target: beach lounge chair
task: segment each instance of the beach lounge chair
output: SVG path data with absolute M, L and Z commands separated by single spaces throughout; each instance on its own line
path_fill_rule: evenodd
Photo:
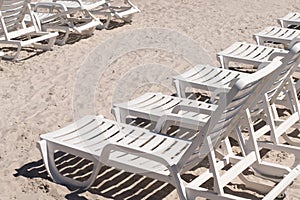
M 299 26 L 300 24 L 300 13 L 296 12 L 292 12 L 283 17 L 278 19 L 279 24 L 283 27 L 287 28 L 291 26 Z
M 181 127 L 185 127 L 191 129 L 196 129 L 202 126 L 206 123 L 209 118 L 211 113 L 217 108 L 217 105 L 199 101 L 160 94 L 162 93 L 146 93 L 141 96 L 128 102 L 121 103 L 115 104 L 113 106 L 112 112 L 118 122 L 126 123 L 126 117 L 138 117 L 144 119 L 150 120 L 156 123 L 162 117 L 173 113 L 177 113 L 176 111 L 186 107 L 186 109 L 190 107 L 194 109 L 195 113 L 183 112 L 180 113 L 181 121 L 179 121 Z M 199 110 L 199 114 L 195 111 Z
M 219 68 L 205 65 L 200 65 L 196 66 L 190 70 L 180 75 L 173 77 L 177 93 L 179 97 L 185 97 L 185 91 L 187 87 L 196 88 L 209 91 L 215 93 L 217 93 L 213 91 L 223 88 L 223 89 L 229 85 L 231 80 L 237 77 L 244 76 L 249 73 L 239 71 L 229 70 L 227 69 L 230 67 L 229 63 L 232 62 L 247 64 L 253 65 L 255 68 L 259 68 L 263 67 L 268 63 L 276 56 L 282 56 L 287 58 L 285 59 L 293 58 L 293 55 L 299 54 L 296 48 L 300 39 L 296 38 L 289 42 L 288 50 L 274 48 L 241 42 L 237 42 L 232 45 L 223 51 L 217 54 L 222 67 L 223 68 Z M 297 66 L 294 70 L 298 71 L 300 70 Z M 238 66 L 238 64 L 236 64 L 231 67 L 236 69 L 235 65 Z M 212 98 L 216 95 L 212 94 Z M 293 51 L 287 51 L 293 49 Z
M 126 22 L 131 22 L 133 15 L 133 14 L 141 12 L 138 7 L 133 4 L 130 0 L 124 0 L 124 2 L 125 6 L 121 6 L 113 5 L 112 4 L 113 1 L 107 1 L 109 10 L 110 10 L 110 16 L 115 18 L 124 20 Z M 97 12 L 98 11 L 94 12 L 97 13 Z
M 272 26 L 266 28 L 260 32 L 253 35 L 253 36 L 256 41 L 258 45 L 264 45 L 266 41 L 267 42 L 270 42 L 283 44 L 285 47 L 289 47 L 288 46 L 293 39 L 297 38 L 300 34 L 300 30 L 287 28 L 282 28 L 274 26 Z
M 125 0 L 124 2 L 125 6 L 117 6 L 111 5 L 113 1 L 105 0 L 90 1 L 80 0 L 58 0 L 60 1 L 52 0 L 41 0 L 40 2 L 51 4 L 52 3 L 57 3 L 62 4 L 69 10 L 87 10 L 92 14 L 97 16 L 99 15 L 104 16 L 106 17 L 106 21 L 104 25 L 99 26 L 99 30 L 101 28 L 107 28 L 112 18 L 116 18 L 124 20 L 126 22 L 130 22 L 132 18 L 133 14 L 134 14 L 141 11 L 129 0 Z
M 268 41 L 271 42 L 284 44 L 286 48 L 292 40 L 299 36 L 300 32 L 299 29 L 294 29 L 294 27 L 296 27 L 300 25 L 300 13 L 294 12 L 293 13 L 289 13 L 289 14 L 282 18 L 279 18 L 278 21 L 281 26 L 281 29 L 280 27 L 272 26 L 266 28 L 260 32 L 255 34 L 254 35 L 254 39 L 258 42 L 256 43 L 260 45 L 264 45 L 264 43 Z
M 38 2 L 34 4 L 33 10 L 39 25 L 42 30 L 47 31 L 56 31 L 61 32 L 65 35 L 60 39 L 57 38 L 56 43 L 60 45 L 65 44 L 70 34 L 73 33 L 83 35 L 88 35 L 86 36 L 92 35 L 96 27 L 96 26 L 103 25 L 100 20 L 96 18 L 86 10 L 68 10 L 63 4 L 59 3 L 48 3 Z M 25 17 L 25 23 L 29 18 L 29 16 Z
M 17 60 L 19 54 L 22 47 L 32 45 L 36 48 L 46 50 L 50 50 L 54 43 L 56 37 L 59 33 L 53 32 L 54 33 L 42 32 L 38 27 L 36 22 L 30 9 L 29 0 L 16 0 L 12 1 L 6 0 L 0 1 L 0 27 L 1 25 L 0 32 L 1 33 L 0 40 L 0 44 L 11 45 L 18 47 L 15 55 L 11 56 L 5 56 L 14 59 L 12 60 Z M 24 19 L 26 13 L 30 15 L 31 23 L 25 26 Z M 43 44 L 38 43 L 43 41 L 47 43 Z
M 271 54 L 273 56 L 279 53 L 287 53 L 288 51 L 281 49 L 270 47 L 253 44 L 248 43 L 244 42 L 236 42 L 224 50 L 220 52 L 217 53 L 217 57 L 220 63 L 222 68 L 229 68 L 230 66 L 230 62 L 235 62 L 247 64 L 252 65 L 256 68 L 261 64 L 268 61 L 272 59 Z
M 79 187 L 88 188 L 94 181 L 102 165 L 107 165 L 130 172 L 145 175 L 166 182 L 173 184 L 176 188 L 179 195 L 180 199 L 186 199 L 186 193 L 184 187 L 184 182 L 179 175 L 197 164 L 205 157 L 213 152 L 212 149 L 219 146 L 222 140 L 228 136 L 237 125 L 239 120 L 247 106 L 251 104 L 261 92 L 265 92 L 269 82 L 279 75 L 278 70 L 282 63 L 278 60 L 274 60 L 270 65 L 252 75 L 238 79 L 233 84 L 226 97 L 221 100 L 219 106 L 211 114 L 206 124 L 202 127 L 201 132 L 194 137 L 191 141 L 179 139 L 156 133 L 140 128 L 105 119 L 99 116 L 88 116 L 68 126 L 57 131 L 41 135 L 41 140 L 39 143 L 46 169 L 53 180 L 61 184 L 74 185 Z M 93 173 L 86 182 L 80 182 L 61 175 L 55 166 L 54 153 L 57 150 L 72 154 L 90 160 L 94 163 L 93 169 Z M 253 150 L 233 168 L 238 168 L 240 172 L 242 167 L 245 169 L 253 164 L 257 162 L 257 156 Z M 172 114 L 160 119 L 161 127 L 157 127 L 157 131 L 162 128 L 167 120 L 178 120 L 176 114 Z M 292 180 L 283 179 L 285 183 L 289 184 Z M 272 195 L 277 195 L 278 189 Z M 292 178 L 298 174 L 295 172 Z M 287 172 L 283 168 L 282 171 Z
M 222 68 L 228 68 L 232 67 L 235 68 L 239 68 L 239 66 L 237 65 L 230 65 L 231 61 L 232 62 L 247 64 L 252 65 L 255 69 L 259 66 L 264 66 L 261 64 L 269 62 L 276 56 L 282 54 L 282 55 L 287 53 L 288 51 L 287 50 L 270 47 L 252 44 L 247 43 L 243 42 L 236 42 L 229 47 L 222 51 L 218 53 L 217 52 L 217 57 L 220 63 Z M 296 80 L 296 84 L 295 88 L 298 93 L 300 90 L 300 69 L 297 68 L 293 76 Z M 296 37 L 291 41 L 289 43 L 289 47 L 293 43 L 300 41 L 300 37 Z

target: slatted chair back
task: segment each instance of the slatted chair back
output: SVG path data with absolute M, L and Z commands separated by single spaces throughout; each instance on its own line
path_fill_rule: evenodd
M 4 0 L 0 2 L 0 24 L 1 22 L 0 31 L 0 35 L 2 36 L 9 37 L 9 32 L 15 31 L 24 27 L 23 21 L 24 17 L 28 8 L 29 0 Z M 11 38 L 7 38 L 5 39 L 9 39 Z
M 281 74 L 285 71 L 282 67 L 282 61 L 277 57 L 264 68 L 252 74 L 232 81 L 230 91 L 220 99 L 217 110 L 212 113 L 211 117 L 204 127 L 199 129 L 200 131 L 198 135 L 194 139 L 191 145 L 181 160 L 182 165 L 188 164 L 194 160 L 198 160 L 205 157 L 214 148 L 220 145 L 221 141 L 231 134 L 233 130 L 239 123 L 242 116 L 243 116 L 246 109 L 261 98 L 261 94 L 268 91 L 270 86 L 269 82 L 274 82 L 278 76 L 282 76 Z M 195 152 L 200 152 L 196 156 Z
M 289 46 L 289 53 L 285 55 L 284 55 L 282 67 L 282 71 L 273 83 L 268 83 L 271 84 L 270 90 L 266 93 L 267 95 L 268 100 L 271 104 L 275 102 L 279 94 L 282 90 L 285 85 L 286 84 L 282 84 L 283 81 L 287 82 L 289 77 L 290 78 L 297 69 L 300 63 L 300 39 L 298 38 L 297 38 L 293 40 Z

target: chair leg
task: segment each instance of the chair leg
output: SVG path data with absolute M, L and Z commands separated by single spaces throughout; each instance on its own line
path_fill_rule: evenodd
M 184 84 L 180 84 L 180 81 L 177 80 L 174 80 L 174 83 L 178 97 L 182 98 L 186 98 L 186 97 L 185 91 L 186 87 L 182 85 Z
M 286 21 L 282 19 L 279 19 L 277 20 L 280 25 L 280 26 L 284 28 L 288 26 L 287 22 Z
M 170 166 L 169 169 L 174 180 L 175 186 L 180 200 L 187 200 L 187 195 L 185 189 L 184 183 L 180 176 L 180 175 L 177 171 L 176 166 Z
M 166 122 L 162 128 L 161 126 L 161 130 L 158 130 L 158 128 L 155 128 L 156 133 L 157 132 L 160 132 L 166 134 L 169 128 L 172 124 L 170 121 L 166 121 Z
M 126 116 L 127 116 L 125 112 L 123 111 L 121 111 L 121 109 L 117 107 L 113 107 L 111 111 L 117 121 L 118 122 L 122 123 L 126 123 Z
M 93 27 L 91 28 L 90 28 L 82 32 L 82 34 L 88 36 L 89 37 L 93 35 L 95 28 Z
M 210 171 L 212 172 L 214 179 L 214 192 L 220 195 L 224 195 L 224 190 L 222 186 L 222 182 L 221 177 L 216 166 L 217 166 L 216 156 L 213 148 L 209 153 L 208 156 L 209 161 L 210 165 Z M 209 141 L 210 144 L 208 145 L 211 146 L 211 144 Z M 211 148 L 213 147 L 209 147 Z
M 55 42 L 59 45 L 63 45 L 67 43 L 66 42 L 69 37 L 70 32 L 68 29 L 65 33 L 64 37 L 60 40 L 58 40 Z
M 221 149 L 224 155 L 233 155 L 233 152 L 230 144 L 229 137 L 227 137 L 222 141 L 221 145 Z
M 112 17 L 109 13 L 107 16 L 107 20 L 106 21 L 101 27 L 104 27 L 106 29 L 110 28 L 109 27 L 110 22 Z M 99 26 L 100 26 L 100 25 L 99 24 Z M 98 28 L 98 27 L 97 26 L 97 28 Z M 101 30 L 101 29 L 100 28 L 100 30 Z
M 286 142 L 290 145 L 298 147 L 300 147 L 300 142 L 292 141 L 294 140 L 290 139 L 290 137 L 285 133 L 283 134 L 282 135 L 282 136 Z
M 12 60 L 17 62 L 18 60 L 19 55 L 22 47 L 20 47 L 22 46 L 18 44 L 17 47 L 17 51 L 13 57 L 12 56 Z
M 229 61 L 225 58 L 222 56 L 221 55 L 217 56 L 217 57 L 220 63 L 222 68 L 224 69 L 228 69 L 229 67 Z
M 287 28 L 289 24 L 287 22 L 283 21 L 281 22 L 281 26 Z
M 93 171 L 89 178 L 85 181 L 81 182 L 68 177 L 62 176 L 58 170 L 55 164 L 54 157 L 54 150 L 52 146 L 47 143 L 47 141 L 43 140 L 38 142 L 39 146 L 47 172 L 54 182 L 64 185 L 69 185 L 73 186 L 78 187 L 84 190 L 88 189 L 94 182 L 95 181 L 100 170 L 102 166 L 102 164 L 96 160 L 94 162 Z
M 56 37 L 53 37 L 49 39 L 48 44 L 45 46 L 45 50 L 51 50 L 56 40 Z
M 266 122 L 270 127 L 271 131 L 271 137 L 272 143 L 273 141 L 276 145 L 277 144 L 279 143 L 279 139 L 277 135 L 278 135 L 277 132 L 275 121 L 276 115 L 274 118 L 274 108 L 273 110 L 272 105 L 267 104 L 269 103 L 264 103 L 264 109 L 267 115 Z M 268 98 L 266 94 L 264 96 L 264 101 L 267 102 L 268 102 L 267 98 Z
M 271 190 L 273 186 L 257 182 L 251 181 L 251 180 L 246 178 L 243 174 L 241 174 L 238 176 L 246 186 L 249 190 L 250 189 L 257 191 L 261 193 L 266 194 Z
M 102 23 L 96 26 L 96 30 L 108 29 L 110 22 L 112 17 L 111 14 L 105 14 L 103 12 L 103 15 L 105 15 L 107 18 L 105 23 L 104 24 L 101 22 Z
M 133 14 L 129 14 L 129 15 L 123 17 L 122 19 L 125 23 L 129 23 L 132 22 Z
M 35 43 L 32 45 L 37 49 L 43 49 L 41 50 L 46 51 L 51 50 L 55 42 L 56 38 L 57 37 L 51 37 L 53 38 L 49 38 L 47 44 L 43 44 Z
M 300 80 L 298 80 L 295 82 L 295 86 L 294 86 L 296 90 L 297 93 L 300 92 Z
M 255 35 L 254 38 L 255 39 L 257 44 L 260 45 L 264 45 L 264 40 L 260 37 Z
M 56 37 L 49 39 L 52 40 L 48 42 L 48 46 L 50 46 L 50 48 L 55 44 L 59 45 L 63 45 L 66 44 L 67 39 L 69 38 L 70 32 L 71 32 L 69 27 L 62 27 L 58 28 L 54 26 L 50 26 L 44 25 L 42 27 L 42 31 L 47 32 L 53 31 L 57 31 L 59 34 L 59 32 L 64 33 L 64 35 L 62 39 L 59 39 Z

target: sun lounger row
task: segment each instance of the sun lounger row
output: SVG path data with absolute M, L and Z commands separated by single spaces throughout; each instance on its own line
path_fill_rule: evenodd
M 262 46 L 257 47 L 265 51 L 265 56 L 269 56 L 268 60 L 256 59 L 255 63 L 261 66 L 252 74 L 227 69 L 204 65 L 199 65 L 179 76 L 174 77 L 174 82 L 179 97 L 170 96 L 157 93 L 147 93 L 131 101 L 113 105 L 112 111 L 117 121 L 108 120 L 101 116 L 87 116 L 62 129 L 42 135 L 39 145 L 46 168 L 51 178 L 57 183 L 79 187 L 85 189 L 91 186 L 97 177 L 99 171 L 103 165 L 114 167 L 118 169 L 147 176 L 173 185 L 177 190 L 180 199 L 193 199 L 200 197 L 211 199 L 250 199 L 232 193 L 228 193 L 224 188 L 237 177 L 244 183 L 246 188 L 252 189 L 262 194 L 264 199 L 273 199 L 283 195 L 286 189 L 300 173 L 300 165 L 299 160 L 300 146 L 286 133 L 286 129 L 297 124 L 300 118 L 298 101 L 294 82 L 292 76 L 299 67 L 300 61 L 300 41 L 295 37 L 284 51 L 273 48 L 267 50 Z M 55 151 L 61 151 L 84 158 L 93 162 L 93 171 L 87 180 L 82 182 L 62 175 L 56 166 L 54 156 Z M 292 165 L 287 166 L 274 162 L 263 160 L 260 153 L 261 148 L 271 150 L 282 151 L 294 155 L 295 159 Z M 190 182 L 186 182 L 180 175 L 195 167 L 207 156 L 209 165 L 206 171 Z M 185 98 L 185 90 L 188 87 L 211 91 L 212 95 L 209 102 L 198 101 Z M 128 117 L 147 119 L 155 123 L 154 131 L 126 124 Z M 278 116 L 276 105 L 282 93 L 291 114 L 289 118 L 283 120 Z M 196 130 L 193 135 L 172 135 L 168 134 L 169 127 L 175 126 Z M 249 172 L 265 181 L 256 182 L 246 178 Z M 228 138 L 235 140 L 240 150 L 238 153 L 233 151 L 233 145 Z M 213 178 L 213 188 L 207 188 L 204 183 Z M 259 129 L 255 126 L 257 121 L 266 121 Z M 234 43 L 235 48 L 241 48 L 245 43 Z M 239 57 L 234 62 L 249 62 Z M 285 140 L 285 144 L 279 141 L 280 136 Z M 256 47 L 247 45 L 250 50 Z M 233 48 L 225 51 L 230 53 Z M 224 52 L 222 56 L 227 58 Z
M 22 47 L 32 45 L 36 48 L 39 48 L 45 50 L 50 50 L 55 42 L 61 45 L 66 43 L 70 33 L 74 33 L 88 35 L 92 35 L 96 27 L 107 28 L 112 17 L 121 19 L 127 22 L 131 20 L 133 14 L 140 11 L 137 7 L 132 4 L 129 0 L 125 2 L 127 6 L 120 7 L 111 5 L 111 2 L 106 0 L 90 2 L 84 2 L 80 0 L 59 1 L 45 0 L 38 2 L 34 2 L 30 4 L 30 0 L 5 0 L 0 2 L 0 34 L 1 32 L 0 43 L 18 47 L 16 52 L 13 56 L 8 56 L 1 52 L 1 56 L 17 60 Z M 102 23 L 99 18 L 96 18 L 96 15 L 107 17 L 105 24 Z M 64 36 L 60 39 L 58 39 L 58 32 L 62 32 Z

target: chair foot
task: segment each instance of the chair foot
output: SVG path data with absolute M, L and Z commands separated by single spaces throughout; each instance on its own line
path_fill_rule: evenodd
M 126 116 L 127 116 L 125 112 L 124 111 L 120 111 L 122 110 L 118 107 L 113 107 L 111 111 L 117 121 L 117 122 L 122 123 L 126 123 Z
M 45 167 L 49 175 L 54 182 L 64 185 L 73 186 L 81 189 L 84 190 L 88 189 L 94 182 L 95 181 L 100 170 L 102 166 L 102 164 L 96 160 L 94 161 L 93 162 L 93 169 L 92 173 L 89 178 L 85 181 L 81 182 L 65 176 L 61 175 L 57 168 L 55 164 L 54 157 L 54 149 L 52 145 L 48 143 L 44 140 L 42 140 L 38 142 L 38 146 L 41 152 Z
M 183 84 L 179 84 L 181 83 L 177 80 L 174 80 L 173 82 L 175 86 L 177 95 L 178 95 L 178 97 L 182 98 L 186 98 L 185 89 L 186 89 L 185 85 L 184 87 Z
M 175 186 L 177 190 L 178 195 L 180 200 L 187 200 L 187 195 L 185 189 L 184 183 L 180 176 L 180 175 L 177 171 L 175 166 L 170 166 L 169 169 L 174 180 Z

